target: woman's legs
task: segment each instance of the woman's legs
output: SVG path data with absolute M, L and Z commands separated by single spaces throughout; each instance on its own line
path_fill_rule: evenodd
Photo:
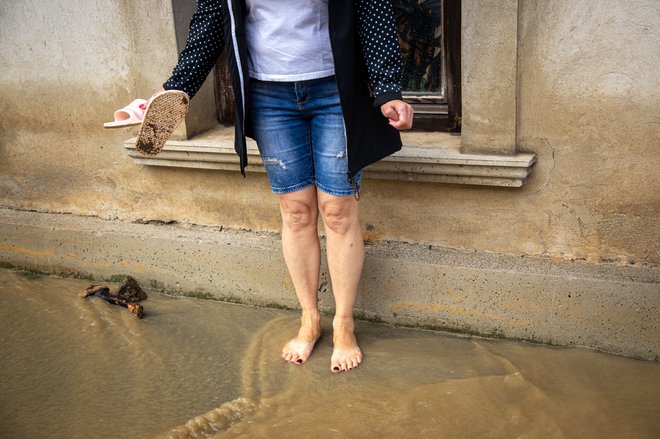
M 331 371 L 337 372 L 350 370 L 358 366 L 362 360 L 362 352 L 358 346 L 354 333 L 353 309 L 356 297 L 364 259 L 364 246 L 361 228 L 359 220 L 357 200 L 352 196 L 337 196 L 318 191 L 318 202 L 325 227 L 326 237 L 327 257 L 336 309 L 333 324 L 333 341 L 334 347 L 331 359 Z
M 322 214 L 326 229 L 328 260 L 337 310 L 333 325 L 335 346 L 330 366 L 334 372 L 352 369 L 360 363 L 362 355 L 355 339 L 352 313 L 363 262 L 363 245 L 354 191 L 359 186 L 360 174 L 354 175 L 354 185 L 348 179 L 348 163 L 346 139 L 342 112 L 335 80 L 331 77 L 315 80 L 286 83 L 252 81 L 250 105 L 254 133 L 273 191 L 278 194 L 283 221 L 282 236 L 284 257 L 303 311 L 301 327 L 298 336 L 287 343 L 282 352 L 283 359 L 292 363 L 304 363 L 321 333 L 317 296 L 320 264 L 320 251 L 317 230 L 318 212 Z
M 325 224 L 327 256 L 336 310 L 333 322 L 333 353 L 331 359 L 331 371 L 336 372 L 351 370 L 361 363 L 362 355 L 354 334 L 353 310 L 364 260 L 364 247 L 358 212 L 358 204 L 354 197 L 332 195 L 317 190 L 314 185 L 301 190 L 279 195 L 281 213 L 283 221 L 282 236 L 283 254 L 302 310 L 301 325 L 298 335 L 287 343 L 282 350 L 282 356 L 287 362 L 301 364 L 306 361 L 321 334 L 320 315 L 318 307 L 318 285 L 320 261 L 320 250 L 317 229 L 317 219 L 319 210 Z
M 320 248 L 317 227 L 318 212 L 316 190 L 313 185 L 300 190 L 278 195 L 283 223 L 282 232 L 282 244 L 284 257 L 299 301 L 302 309 L 301 326 L 298 335 L 283 347 L 282 356 L 287 362 L 302 364 L 307 360 L 316 342 L 321 335 L 320 315 L 318 307 L 318 287 L 320 263 Z

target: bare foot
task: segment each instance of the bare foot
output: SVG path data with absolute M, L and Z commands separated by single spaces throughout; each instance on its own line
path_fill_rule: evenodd
M 333 323 L 333 342 L 334 346 L 331 358 L 331 371 L 334 373 L 349 371 L 357 367 L 362 362 L 362 353 L 357 343 L 354 333 L 354 324 L 352 319 L 340 321 L 336 319 Z
M 298 335 L 287 343 L 282 350 L 282 358 L 289 363 L 303 364 L 311 354 L 315 344 L 322 334 L 320 322 L 320 315 L 318 311 L 312 312 L 303 312 L 301 319 L 301 326 Z

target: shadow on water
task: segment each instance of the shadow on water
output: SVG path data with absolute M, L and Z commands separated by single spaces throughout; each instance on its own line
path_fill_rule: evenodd
M 0 271 L 0 437 L 152 437 L 181 438 L 268 437 L 361 438 L 384 437 L 446 438 L 463 437 L 496 438 L 601 438 L 616 437 L 655 438 L 660 430 L 660 365 L 578 349 L 558 348 L 499 340 L 468 339 L 433 332 L 409 330 L 359 321 L 357 334 L 365 355 L 365 362 L 353 372 L 335 375 L 330 372 L 331 321 L 323 319 L 325 334 L 305 366 L 289 365 L 279 359 L 280 348 L 297 330 L 298 319 L 295 313 L 200 300 L 152 295 L 145 303 L 145 319 L 139 320 L 125 310 L 95 299 L 83 300 L 77 297 L 87 282 L 44 277 L 29 279 L 13 271 Z

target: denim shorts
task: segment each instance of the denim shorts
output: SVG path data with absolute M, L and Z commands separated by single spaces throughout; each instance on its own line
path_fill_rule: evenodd
M 349 180 L 346 138 L 343 118 L 335 76 L 325 78 L 293 82 L 282 82 L 251 80 L 249 101 L 254 135 L 273 191 L 277 194 L 289 193 L 313 185 L 325 193 L 338 196 L 354 196 L 359 192 L 361 172 L 354 176 L 354 184 Z

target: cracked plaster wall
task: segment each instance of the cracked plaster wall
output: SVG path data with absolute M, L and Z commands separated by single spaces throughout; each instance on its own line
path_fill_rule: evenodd
M 657 220 L 660 208 L 658 159 L 660 119 L 658 31 L 660 27 L 659 8 L 656 1 L 553 2 L 526 0 L 519 3 L 517 55 L 516 140 L 518 149 L 537 153 L 539 160 L 527 185 L 519 189 L 365 180 L 360 202 L 367 239 L 407 241 L 514 254 L 538 254 L 601 261 L 660 263 L 660 236 Z M 252 174 L 244 180 L 239 173 L 145 167 L 132 164 L 120 142 L 133 134 L 126 129 L 111 131 L 100 128 L 116 108 L 149 93 L 165 79 L 177 58 L 171 3 L 142 0 L 133 2 L 107 2 L 25 0 L 0 4 L 0 50 L 7 61 L 0 69 L 0 206 L 132 220 L 143 219 L 188 222 L 250 229 L 279 230 L 277 200 L 270 193 L 265 176 Z M 492 97 L 486 90 L 470 102 L 471 107 L 487 106 Z M 511 19 L 497 16 L 498 8 L 484 8 L 492 22 Z M 469 56 L 471 41 L 464 41 L 463 51 Z

